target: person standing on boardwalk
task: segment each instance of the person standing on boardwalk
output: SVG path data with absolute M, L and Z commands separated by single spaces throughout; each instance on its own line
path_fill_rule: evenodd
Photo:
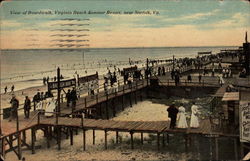
M 68 91 L 66 94 L 67 107 L 69 107 L 71 100 L 71 92 L 69 88 Z
M 71 92 L 71 96 L 72 106 L 73 111 L 74 110 L 76 106 L 76 101 L 78 98 L 77 99 L 77 94 L 75 88 L 73 88 Z
M 13 121 L 11 120 L 17 118 L 18 112 L 17 111 L 19 106 L 19 102 L 16 98 L 15 95 L 13 95 L 11 101 L 10 100 L 11 106 L 11 108 L 9 121 Z
M 31 102 L 28 96 L 25 97 L 24 108 L 24 112 L 25 118 L 27 118 L 28 120 L 29 116 L 31 107 Z
M 174 129 L 176 125 L 176 121 L 177 115 L 179 111 L 175 106 L 174 102 L 172 105 L 171 104 L 167 110 L 168 112 L 168 117 L 171 118 L 170 127 L 170 129 Z
M 199 126 L 198 116 L 197 116 L 199 111 L 198 110 L 198 106 L 194 104 L 196 103 L 194 101 L 193 104 L 191 107 L 192 115 L 191 113 L 190 127 L 193 128 L 198 128 Z
M 181 106 L 179 108 L 179 118 L 177 124 L 177 128 L 187 128 L 188 127 L 185 112 L 185 107 L 184 109 L 183 104 L 181 104 Z

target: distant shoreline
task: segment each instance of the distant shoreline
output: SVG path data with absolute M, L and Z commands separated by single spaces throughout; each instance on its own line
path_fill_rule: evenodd
M 144 49 L 155 48 L 207 48 L 212 47 L 210 48 L 215 48 L 219 47 L 217 48 L 226 47 L 224 48 L 231 47 L 240 47 L 236 45 L 230 46 L 219 45 L 217 46 L 173 46 L 157 47 L 115 47 L 99 48 L 37 48 L 21 49 L 0 49 L 3 51 L 7 51 L 24 50 L 93 50 L 110 49 L 141 49 L 146 48 Z

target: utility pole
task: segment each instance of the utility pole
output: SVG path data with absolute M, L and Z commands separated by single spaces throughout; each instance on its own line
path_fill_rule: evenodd
M 58 66 L 57 71 L 57 93 L 58 93 L 57 97 L 57 101 L 58 103 L 56 113 L 57 121 L 58 123 L 58 115 L 60 111 L 60 91 L 61 93 L 60 84 L 60 69 Z

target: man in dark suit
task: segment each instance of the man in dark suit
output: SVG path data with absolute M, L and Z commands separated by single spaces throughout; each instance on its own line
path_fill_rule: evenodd
M 167 110 L 168 112 L 168 117 L 171 118 L 170 127 L 172 129 L 174 129 L 176 125 L 176 121 L 177 115 L 179 111 L 175 106 L 174 102 L 172 105 L 171 104 Z

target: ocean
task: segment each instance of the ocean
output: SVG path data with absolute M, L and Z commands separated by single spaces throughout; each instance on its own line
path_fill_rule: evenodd
M 89 49 L 86 52 L 85 49 L 69 49 L 65 50 L 61 49 L 33 49 L 11 50 L 1 50 L 1 92 L 2 94 L 6 85 L 9 90 L 12 85 L 15 85 L 15 90 L 21 90 L 30 87 L 43 85 L 42 78 L 48 76 L 51 78 L 55 76 L 57 67 L 60 67 L 62 75 L 66 78 L 73 78 L 76 73 L 82 76 L 93 74 L 97 71 L 101 75 L 107 72 L 108 68 L 113 72 L 114 65 L 118 68 L 130 67 L 129 60 L 133 62 L 136 61 L 140 64 L 136 66 L 143 67 L 146 63 L 146 58 L 153 59 L 171 59 L 173 55 L 177 58 L 184 57 L 196 57 L 198 52 L 211 51 L 214 55 L 224 49 L 236 49 L 236 46 L 219 46 L 217 47 L 168 47 L 146 48 L 103 48 Z

